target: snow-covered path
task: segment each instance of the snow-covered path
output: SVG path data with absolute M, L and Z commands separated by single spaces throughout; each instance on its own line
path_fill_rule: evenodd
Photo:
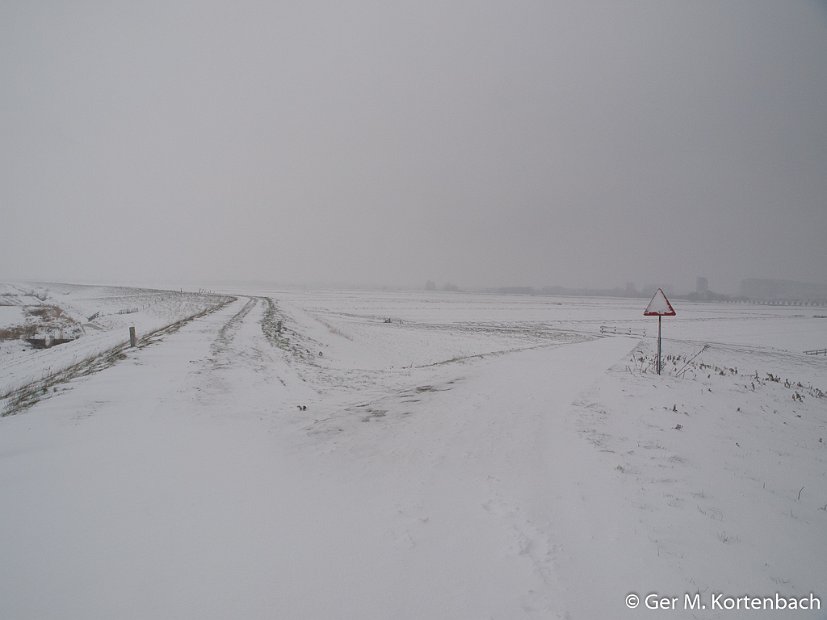
M 313 421 L 312 408 L 348 410 L 354 398 L 336 403 L 297 377 L 284 353 L 264 339 L 260 324 L 266 306 L 261 299 L 242 299 L 184 328 L 101 373 L 74 381 L 67 392 L 42 402 L 23 415 L 4 419 L 0 442 L 0 489 L 7 500 L 0 516 L 0 616 L 11 618 L 331 618 L 470 618 L 561 617 L 571 607 L 563 595 L 558 563 L 567 550 L 556 523 L 572 487 L 570 472 L 577 464 L 571 445 L 580 438 L 565 417 L 569 404 L 633 346 L 627 339 L 607 339 L 496 356 L 441 371 L 442 384 L 403 387 L 391 398 L 406 405 L 404 415 L 391 418 L 379 413 Z M 309 402 L 311 416 L 297 409 Z

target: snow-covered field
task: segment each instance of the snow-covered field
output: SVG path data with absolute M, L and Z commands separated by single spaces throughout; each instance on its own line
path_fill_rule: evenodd
M 224 290 L 238 299 L 131 350 L 104 369 L 53 387 L 35 405 L 0 420 L 0 618 L 630 618 L 663 615 L 688 618 L 827 617 L 827 358 L 803 355 L 802 350 L 827 347 L 825 309 L 674 303 L 679 316 L 664 320 L 664 375 L 652 373 L 656 320 L 642 317 L 645 300 L 509 297 L 455 293 L 252 290 Z M 712 609 L 742 595 L 807 597 L 820 596 L 822 610 L 783 612 Z M 108 290 L 89 303 L 67 294 L 82 315 L 108 307 L 114 331 L 123 331 L 117 309 L 141 305 L 125 290 L 121 302 Z M 6 360 L 28 355 L 28 377 L 46 370 L 39 355 L 71 344 L 40 352 L 20 351 L 1 359 L 4 385 L 23 377 L 6 369 Z M 678 598 L 674 611 L 647 610 L 643 600 L 649 593 Z M 646 336 L 601 336 L 602 325 Z M 706 609 L 683 609 L 696 593 Z M 635 611 L 625 604 L 631 592 L 643 599 Z M 185 313 L 171 310 L 156 313 L 159 322 Z

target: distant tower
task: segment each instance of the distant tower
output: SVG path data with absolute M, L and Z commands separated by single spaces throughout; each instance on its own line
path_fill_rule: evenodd
M 702 277 L 698 276 L 697 279 L 696 288 L 696 292 L 700 294 L 705 294 L 709 292 L 708 280 L 706 277 Z

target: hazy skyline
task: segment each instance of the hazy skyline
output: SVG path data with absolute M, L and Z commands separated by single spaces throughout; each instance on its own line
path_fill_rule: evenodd
M 827 283 L 827 1 L 643 2 L 296 2 L 2 2 L 0 10 L 0 279 L 129 281 L 262 280 L 281 282 L 423 285 L 427 279 L 469 286 L 550 285 L 605 287 L 662 282 L 690 291 L 697 275 L 707 276 L 712 290 L 735 291 L 741 278 L 762 277 Z

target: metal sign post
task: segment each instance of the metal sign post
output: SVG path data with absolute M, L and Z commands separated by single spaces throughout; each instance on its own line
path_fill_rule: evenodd
M 658 375 L 660 375 L 662 366 L 661 363 L 661 320 L 663 316 L 676 316 L 676 312 L 661 289 L 658 289 L 649 303 L 644 312 L 644 316 L 658 316 L 657 362 L 656 366 Z
M 661 329 L 662 315 L 658 315 L 658 333 L 657 364 L 657 372 L 659 376 L 661 373 L 661 361 L 662 357 L 661 352 L 661 345 L 662 341 L 661 336 Z

